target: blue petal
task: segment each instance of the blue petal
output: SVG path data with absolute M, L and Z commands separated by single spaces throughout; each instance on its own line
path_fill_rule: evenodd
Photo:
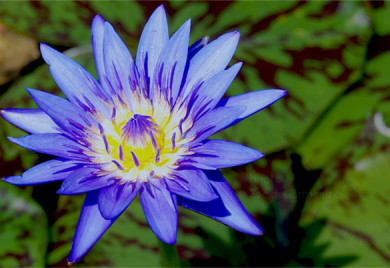
M 85 201 L 81 212 L 80 217 L 76 231 L 73 240 L 72 248 L 68 260 L 71 263 L 75 263 L 81 259 L 91 248 L 106 231 L 112 224 L 117 218 L 113 218 L 109 220 L 103 218 L 100 213 L 98 206 L 98 194 L 96 191 L 87 193 Z
M 106 75 L 104 61 L 103 47 L 104 33 L 105 25 L 105 21 L 101 15 L 96 15 L 93 19 L 91 29 L 93 50 L 95 63 L 99 81 L 102 85 L 106 85 L 106 81 L 105 79 Z
M 139 183 L 125 183 L 120 185 L 116 184 L 100 190 L 98 200 L 99 208 L 103 217 L 107 219 L 114 218 L 118 216 L 126 209 L 136 196 L 138 192 L 139 188 Z
M 254 149 L 232 142 L 221 140 L 207 140 L 201 145 L 190 149 L 196 153 L 191 155 L 191 159 L 195 161 L 204 165 L 209 166 L 213 169 L 225 168 L 230 167 L 241 165 L 255 161 L 263 157 L 262 153 Z
M 11 108 L 7 109 L 1 110 L 1 116 L 6 120 L 17 127 L 25 131 L 33 134 L 48 133 L 58 133 L 59 128 L 56 124 L 45 112 L 40 109 L 16 109 Z
M 29 150 L 45 154 L 48 154 L 68 159 L 74 160 L 87 161 L 88 157 L 83 154 L 85 148 L 61 134 L 34 134 L 22 137 L 16 138 L 9 137 L 9 140 L 14 143 Z
M 176 207 L 176 198 L 170 194 L 167 189 L 161 188 L 159 189 L 149 184 L 144 184 L 141 189 L 140 194 L 140 199 L 143 210 L 147 221 L 152 230 L 159 239 L 165 243 L 170 244 L 174 244 L 176 241 L 178 219 Z
M 186 65 L 187 59 L 188 48 L 191 20 L 187 20 L 171 38 L 164 47 L 161 52 L 160 56 L 154 76 L 154 83 L 160 86 L 162 92 L 170 92 L 171 103 L 174 103 L 178 95 L 183 76 L 183 73 Z
M 187 61 L 190 61 L 193 57 L 194 56 L 204 47 L 209 43 L 209 38 L 210 37 L 206 36 L 204 37 L 193 44 L 189 47 L 188 52 L 188 56 Z
M 33 99 L 42 110 L 50 116 L 57 125 L 76 136 L 84 136 L 85 130 L 89 128 L 93 125 L 97 125 L 96 121 L 90 116 L 77 106 L 65 99 L 48 93 L 37 90 L 31 89 L 27 89 Z
M 238 43 L 239 37 L 239 32 L 235 30 L 235 32 L 224 34 L 214 41 L 210 43 L 203 48 L 193 57 L 189 63 L 189 67 L 186 81 L 183 88 L 183 96 L 185 97 L 192 90 L 194 86 L 198 85 L 209 78 L 213 75 L 225 69 L 232 57 L 234 53 Z
M 193 116 L 195 119 L 209 110 L 214 108 L 223 96 L 230 85 L 234 79 L 241 67 L 243 63 L 237 63 L 230 68 L 222 71 L 216 74 L 205 82 L 200 88 L 198 92 L 191 97 L 197 97 L 193 105 Z
M 155 68 L 161 52 L 163 48 L 169 39 L 169 33 L 166 15 L 164 8 L 162 5 L 155 10 L 147 22 L 141 35 L 137 51 L 136 60 L 136 64 L 141 75 L 141 77 L 144 77 L 150 81 L 149 85 L 149 89 L 153 90 L 152 80 L 154 76 Z M 151 90 L 149 94 L 154 94 Z
M 112 25 L 107 22 L 105 22 L 104 38 L 103 43 L 103 49 L 105 72 L 108 80 L 110 84 L 110 90 L 117 94 L 118 96 L 122 97 L 126 96 L 128 101 L 131 102 L 130 93 L 132 88 L 131 88 L 129 79 L 135 79 L 135 75 L 134 70 L 135 67 L 133 59 L 127 47 L 113 28 Z
M 64 159 L 55 159 L 40 164 L 33 167 L 24 172 L 21 176 L 6 177 L 2 179 L 7 182 L 15 185 L 19 185 L 26 186 L 39 184 L 62 180 L 68 177 L 74 170 L 78 169 L 81 165 L 79 162 L 71 161 Z
M 111 173 L 103 175 L 99 175 L 100 171 L 97 167 L 93 166 L 86 166 L 79 170 L 77 170 L 70 174 L 70 176 L 65 179 L 60 188 L 57 192 L 58 194 L 67 195 L 72 195 L 91 191 L 106 187 L 115 184 L 116 180 Z
M 191 143 L 199 142 L 204 140 L 210 136 L 222 130 L 228 126 L 238 118 L 242 113 L 245 109 L 245 107 L 239 106 L 232 107 L 223 107 L 217 108 L 207 113 L 194 123 L 193 127 L 187 132 L 186 136 L 189 137 L 195 136 L 196 137 Z
M 261 90 L 247 93 L 227 98 L 223 99 L 219 102 L 217 106 L 221 107 L 225 107 L 244 106 L 246 107 L 245 111 L 241 114 L 233 124 L 234 124 L 259 111 L 265 108 L 278 100 L 287 94 L 287 90 L 273 89 L 269 89 L 267 90 Z
M 175 170 L 173 174 L 174 178 L 165 180 L 168 185 L 170 192 L 171 192 L 184 197 L 190 199 L 198 201 L 210 201 L 218 197 L 215 193 L 210 184 L 207 177 L 202 171 L 197 169 L 193 170 L 189 169 L 185 169 L 181 170 Z
M 215 219 L 239 231 L 252 235 L 260 235 L 263 233 L 262 229 L 246 210 L 241 203 L 222 175 L 219 171 L 207 171 L 206 173 L 211 183 L 219 197 L 218 199 L 208 202 L 198 202 L 180 197 L 178 195 L 178 203 L 182 206 Z
M 74 104 L 84 106 L 90 109 L 99 111 L 107 116 L 110 116 L 110 112 L 108 109 L 99 98 L 105 99 L 105 97 L 100 86 L 92 75 L 87 72 L 84 68 L 74 61 L 61 53 L 44 44 L 41 44 L 41 52 L 44 59 L 49 65 L 50 71 L 57 84 L 68 99 Z

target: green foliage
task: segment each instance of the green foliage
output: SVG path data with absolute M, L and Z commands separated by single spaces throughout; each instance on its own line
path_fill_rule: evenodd
M 239 29 L 242 38 L 232 61 L 244 61 L 242 71 L 228 91 L 229 96 L 266 88 L 286 88 L 289 94 L 277 103 L 216 136 L 248 145 L 267 153 L 266 157 L 252 164 L 224 170 L 224 174 L 244 205 L 265 229 L 265 235 L 261 237 L 249 237 L 199 214 L 179 208 L 180 217 L 177 247 L 182 265 L 189 266 L 388 266 L 390 262 L 388 213 L 390 168 L 390 139 L 379 133 L 373 119 L 374 113 L 383 113 L 385 123 L 390 126 L 390 50 L 389 46 L 390 30 L 388 21 L 389 1 L 273 1 L 201 2 L 170 1 L 165 3 L 171 34 L 187 19 L 192 18 L 191 42 L 208 35 L 212 40 L 222 33 Z M 24 1 L 20 2 L 0 1 L 0 20 L 13 29 L 63 50 L 95 75 L 90 40 L 90 24 L 94 14 L 101 14 L 114 25 L 134 55 L 143 24 L 157 5 L 151 2 L 117 1 Z M 65 266 L 84 196 L 61 196 L 58 200 L 49 198 L 46 202 L 54 204 L 54 214 L 45 207 L 46 214 L 29 195 L 36 197 L 37 188 L 18 189 L 1 183 L 0 187 L 2 212 L 0 219 L 0 266 Z M 79 266 L 106 266 L 113 267 L 144 266 L 161 266 L 161 261 L 155 236 L 147 225 L 137 198 L 126 211 L 83 259 Z M 25 70 L 22 75 L 1 89 L 0 107 L 36 107 L 24 89 L 29 87 L 60 94 L 46 66 L 40 60 Z M 41 161 L 43 157 L 11 144 L 5 137 L 25 135 L 5 121 L 0 121 L 0 152 L 1 176 L 19 173 Z M 52 219 L 47 226 L 47 218 Z

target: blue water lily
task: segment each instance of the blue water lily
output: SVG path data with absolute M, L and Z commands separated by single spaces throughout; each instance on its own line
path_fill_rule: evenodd
M 177 204 L 213 218 L 239 231 L 253 235 L 260 235 L 263 231 L 242 205 L 218 169 L 241 165 L 257 160 L 263 156 L 261 152 L 233 142 L 208 138 L 212 135 L 238 122 L 271 104 L 286 94 L 285 90 L 261 90 L 227 98 L 222 98 L 243 64 L 237 63 L 228 68 L 239 39 L 239 31 L 225 34 L 207 45 L 204 39 L 189 48 L 190 21 L 185 22 L 170 38 L 164 9 L 161 5 L 152 15 L 143 30 L 134 62 L 128 49 L 109 23 L 100 16 L 95 17 L 92 24 L 92 42 L 98 77 L 98 81 L 77 63 L 45 44 L 40 45 L 42 56 L 49 65 L 51 74 L 67 99 L 33 89 L 27 89 L 39 109 L 3 109 L 1 115 L 8 121 L 31 134 L 20 138 L 9 138 L 12 142 L 27 149 L 57 157 L 29 169 L 20 176 L 5 177 L 4 181 L 17 185 L 31 185 L 64 180 L 58 194 L 69 195 L 87 193 L 74 238 L 69 261 L 75 262 L 82 258 L 128 206 L 138 194 L 148 224 L 159 239 L 168 244 L 175 244 L 178 224 Z

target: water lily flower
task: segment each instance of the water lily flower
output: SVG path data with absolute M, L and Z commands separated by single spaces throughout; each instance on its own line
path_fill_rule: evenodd
M 239 231 L 252 235 L 261 235 L 263 231 L 245 209 L 218 169 L 241 165 L 257 160 L 263 156 L 261 152 L 233 142 L 208 138 L 212 135 L 238 122 L 271 104 L 286 94 L 284 90 L 261 90 L 227 98 L 223 96 L 241 67 L 241 62 L 228 67 L 239 40 L 239 31 L 225 34 L 207 44 L 204 39 L 189 48 L 190 20 L 186 21 L 170 38 L 164 9 L 162 5 L 154 11 L 143 31 L 134 61 L 128 49 L 109 23 L 98 15 L 92 21 L 92 44 L 98 77 L 98 81 L 76 62 L 45 44 L 40 47 L 43 58 L 50 67 L 50 72 L 67 99 L 34 89 L 26 89 L 39 107 L 35 109 L 4 109 L 1 114 L 4 119 L 31 134 L 23 137 L 9 138 L 11 142 L 30 150 L 58 157 L 33 167 L 19 176 L 5 177 L 4 181 L 17 185 L 33 185 L 64 180 L 58 193 L 64 195 L 86 194 L 69 258 L 70 263 L 81 259 L 129 205 L 138 194 L 146 219 L 152 230 L 161 241 L 170 244 L 176 243 L 178 221 L 177 205 L 180 205 L 215 219 Z

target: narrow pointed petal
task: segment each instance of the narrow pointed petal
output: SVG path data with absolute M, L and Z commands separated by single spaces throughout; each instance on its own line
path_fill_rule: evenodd
M 98 174 L 101 172 L 97 167 L 91 166 L 87 166 L 82 169 L 74 171 L 71 175 L 65 179 L 60 188 L 57 192 L 58 194 L 67 195 L 73 195 L 95 190 L 109 186 L 115 184 L 116 180 L 112 174 L 100 175 Z
M 162 5 L 155 10 L 146 24 L 140 38 L 139 45 L 137 50 L 136 59 L 136 64 L 141 76 L 144 77 L 150 81 L 149 85 L 149 89 L 153 90 L 152 81 L 154 74 L 155 68 L 161 52 L 164 47 L 169 39 L 169 33 L 166 15 L 164 8 Z M 153 94 L 153 92 L 151 91 L 148 93 Z
M 33 99 L 42 110 L 50 116 L 57 125 L 71 133 L 75 135 L 79 135 L 83 136 L 84 131 L 89 128 L 93 125 L 97 125 L 96 121 L 90 116 L 86 113 L 82 111 L 82 109 L 63 98 L 56 96 L 52 94 L 37 90 L 31 89 L 27 89 L 27 90 Z
M 236 76 L 242 65 L 242 63 L 237 63 L 230 68 L 222 71 L 216 74 L 205 82 L 200 88 L 196 95 L 196 100 L 193 106 L 194 110 L 192 115 L 196 118 L 203 113 L 205 113 L 209 110 L 214 108 L 223 96 L 232 82 Z
M 183 92 L 185 97 L 191 91 L 194 86 L 201 83 L 209 78 L 213 75 L 225 69 L 232 57 L 236 49 L 238 43 L 239 37 L 239 32 L 235 31 L 230 33 L 224 34 L 214 41 L 210 43 L 200 50 L 190 61 L 188 70 L 187 79 L 184 85 Z
M 117 217 L 125 210 L 134 199 L 138 193 L 139 187 L 139 183 L 125 183 L 120 185 L 116 184 L 106 188 L 100 190 L 98 199 L 99 207 L 101 213 L 104 218 L 109 219 Z
M 231 167 L 246 164 L 255 161 L 263 157 L 262 153 L 256 150 L 242 145 L 237 143 L 221 140 L 207 140 L 201 145 L 190 149 L 196 153 L 191 155 L 191 159 L 197 162 L 211 167 L 215 169 Z
M 32 134 L 49 133 L 58 133 L 59 128 L 56 124 L 45 112 L 40 109 L 16 109 L 11 108 L 7 109 L 1 110 L 1 116 L 6 120 L 17 127 L 27 132 Z
M 194 123 L 193 127 L 187 132 L 186 136 L 189 137 L 195 136 L 196 138 L 191 142 L 193 143 L 200 142 L 204 140 L 210 136 L 222 130 L 228 126 L 237 119 L 240 115 L 245 109 L 245 107 L 239 106 L 233 107 L 223 107 L 217 108 L 209 112 Z
M 188 50 L 188 54 L 187 61 L 190 61 L 193 57 L 194 56 L 204 47 L 209 43 L 209 38 L 210 37 L 206 36 L 196 42 L 190 46 Z
M 287 90 L 273 89 L 269 89 L 267 90 L 262 90 L 243 94 L 223 99 L 219 102 L 217 106 L 224 107 L 244 106 L 246 107 L 245 111 L 241 114 L 233 124 L 234 124 L 265 108 L 278 100 L 283 97 L 287 94 Z
M 16 185 L 28 186 L 51 182 L 56 181 L 63 180 L 69 176 L 72 172 L 81 167 L 81 163 L 64 159 L 54 159 L 40 164 L 33 167 L 24 172 L 21 176 L 4 177 L 3 180 L 9 183 Z
M 171 38 L 164 47 L 161 52 L 158 64 L 156 70 L 154 80 L 155 84 L 160 85 L 161 90 L 168 93 L 170 91 L 169 95 L 171 99 L 171 103 L 174 103 L 178 95 L 183 75 L 187 60 L 188 47 L 190 30 L 191 25 L 190 20 L 187 20 L 178 30 Z
M 163 188 L 159 189 L 153 186 L 144 184 L 140 192 L 140 199 L 143 210 L 147 221 L 149 225 L 155 234 L 159 239 L 165 243 L 170 244 L 174 244 L 176 241 L 178 218 L 176 207 L 176 200 L 175 196 L 171 196 L 167 190 Z M 165 191 L 166 193 L 162 192 Z
M 190 199 L 198 201 L 210 201 L 214 199 L 218 198 L 211 186 L 206 175 L 202 171 L 198 169 L 185 169 L 181 170 L 176 170 L 174 173 L 175 178 L 171 179 L 166 179 L 170 192 L 171 192 L 184 197 Z
M 14 143 L 29 150 L 31 150 L 40 153 L 52 155 L 68 159 L 74 160 L 87 161 L 88 157 L 83 154 L 84 148 L 79 144 L 73 141 L 61 134 L 34 134 L 26 136 L 15 138 L 9 137 L 9 140 Z
M 178 203 L 182 206 L 192 210 L 210 217 L 227 225 L 239 231 L 252 235 L 260 235 L 263 233 L 262 229 L 246 210 L 233 191 L 222 175 L 219 171 L 207 171 L 206 173 L 219 198 L 208 202 L 199 202 L 191 200 L 178 196 Z
M 96 110 L 101 112 L 108 116 L 109 116 L 109 111 L 106 106 L 102 103 L 101 99 L 106 99 L 99 85 L 93 76 L 77 63 L 63 54 L 44 44 L 41 44 L 41 52 L 44 59 L 49 66 L 50 71 L 57 84 L 65 95 L 73 104 L 85 106 L 92 110 Z
M 98 194 L 96 191 L 87 193 L 81 212 L 80 217 L 73 241 L 72 247 L 68 261 L 71 263 L 75 263 L 81 259 L 103 235 L 116 219 L 117 218 L 113 218 L 109 220 L 103 218 L 100 213 L 98 206 Z
M 104 63 L 103 44 L 104 36 L 105 22 L 104 18 L 100 15 L 96 15 L 93 19 L 91 28 L 92 40 L 92 44 L 95 63 L 99 81 L 102 85 L 105 85 L 105 79 L 106 75 Z
M 128 101 L 131 101 L 130 94 L 131 89 L 129 79 L 134 77 L 134 62 L 129 50 L 125 44 L 118 35 L 113 28 L 112 25 L 105 21 L 105 27 L 103 45 L 104 64 L 105 68 L 105 73 L 113 91 L 118 95 L 123 97 L 127 95 Z

